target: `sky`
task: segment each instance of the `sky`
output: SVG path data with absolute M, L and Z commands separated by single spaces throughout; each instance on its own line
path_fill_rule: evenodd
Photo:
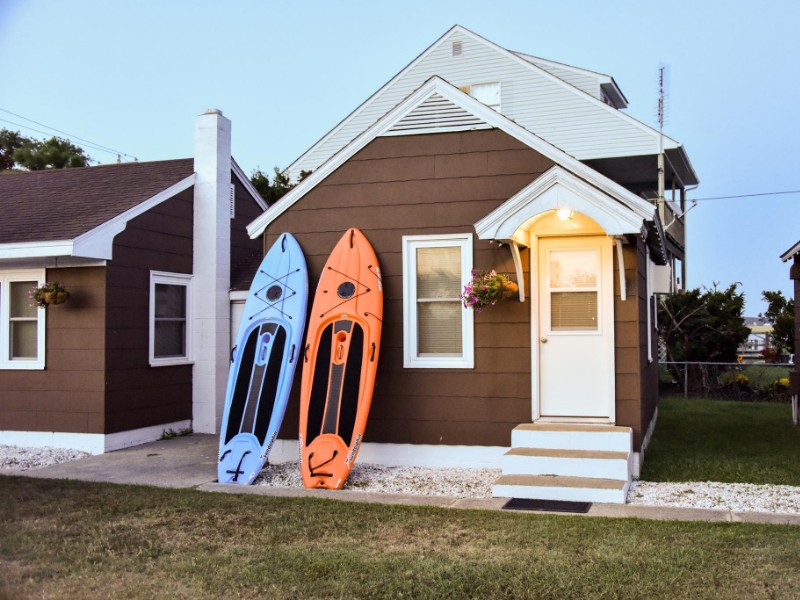
M 665 133 L 683 144 L 702 183 L 687 196 L 699 203 L 687 216 L 688 288 L 742 284 L 748 317 L 766 310 L 760 292 L 773 289 L 792 294 L 788 265 L 778 258 L 800 238 L 800 2 L 769 0 L 758 2 L 733 0 L 613 1 L 408 0 L 400 2 L 341 0 L 276 1 L 144 0 L 0 0 L 0 126 L 37 138 L 51 137 L 56 129 L 68 134 L 100 163 L 116 162 L 116 154 L 92 148 L 86 141 L 147 161 L 192 156 L 194 118 L 209 108 L 219 108 L 232 122 L 234 157 L 248 175 L 258 167 L 268 173 L 287 166 L 456 23 L 506 48 L 612 75 L 630 102 L 626 113 L 657 128 L 658 68 L 669 68 Z M 766 193 L 770 195 L 708 200 L 703 199 Z

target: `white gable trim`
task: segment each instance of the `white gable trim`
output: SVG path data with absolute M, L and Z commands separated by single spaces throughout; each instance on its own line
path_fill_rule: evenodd
M 476 34 L 460 25 L 455 25 L 419 55 L 385 84 L 323 136 L 292 163 L 286 170 L 293 171 L 296 165 L 301 162 L 327 140 L 338 132 L 350 122 L 353 118 L 379 99 L 392 84 L 401 78 L 440 46 L 445 43 L 452 34 L 460 33 L 471 38 L 477 42 L 487 45 L 521 65 L 557 84 L 572 93 L 577 94 L 629 123 L 654 136 L 654 143 L 658 145 L 659 132 L 646 124 L 608 105 L 584 91 L 559 78 L 514 52 L 506 49 Z M 663 139 L 664 149 L 681 148 L 681 144 L 664 134 Z
M 194 173 L 179 182 L 89 231 L 71 240 L 57 240 L 17 243 L 0 244 L 0 259 L 44 258 L 48 257 L 67 256 L 105 260 L 112 259 L 113 238 L 125 229 L 127 222 L 166 200 L 191 187 L 194 183 Z
M 262 210 L 266 210 L 268 206 L 247 176 L 233 158 L 231 158 L 232 171 L 241 184 L 247 191 Z
M 588 216 L 598 223 L 609 236 L 640 233 L 645 216 L 594 187 L 559 166 L 554 166 L 474 225 L 479 239 L 494 239 L 514 242 L 517 230 L 530 219 L 542 213 L 560 208 L 569 208 Z
M 251 238 L 261 235 L 269 224 L 375 138 L 385 134 L 399 121 L 434 94 L 438 94 L 469 111 L 482 121 L 505 132 L 623 203 L 646 219 L 652 218 L 653 206 L 618 184 L 499 113 L 481 103 L 438 77 L 432 77 L 407 98 L 327 161 L 256 219 L 248 225 L 247 230 Z
M 110 260 L 112 257 L 113 243 L 115 236 L 124 231 L 129 221 L 194 185 L 195 175 L 193 174 L 106 222 L 79 236 L 73 240 L 73 246 L 72 255 Z

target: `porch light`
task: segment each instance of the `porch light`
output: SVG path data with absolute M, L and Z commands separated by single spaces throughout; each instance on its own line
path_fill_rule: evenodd
M 558 218 L 562 221 L 571 220 L 574 216 L 574 211 L 569 208 L 560 208 L 556 210 Z

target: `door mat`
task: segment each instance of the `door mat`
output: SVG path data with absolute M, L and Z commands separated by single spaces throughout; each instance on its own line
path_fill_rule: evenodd
M 508 510 L 550 511 L 555 512 L 578 513 L 587 513 L 593 504 L 589 502 L 546 500 L 538 499 L 511 498 L 502 508 Z

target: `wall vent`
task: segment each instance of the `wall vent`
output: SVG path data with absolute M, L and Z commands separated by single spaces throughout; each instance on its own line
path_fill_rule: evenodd
M 453 41 L 452 44 L 452 56 L 460 56 L 462 53 L 462 41 Z
M 229 215 L 232 220 L 235 216 L 235 185 L 230 183 L 229 194 Z
M 383 135 L 419 134 L 449 131 L 462 131 L 476 129 L 485 129 L 492 128 L 485 121 L 437 93 L 435 93 L 411 111 Z

